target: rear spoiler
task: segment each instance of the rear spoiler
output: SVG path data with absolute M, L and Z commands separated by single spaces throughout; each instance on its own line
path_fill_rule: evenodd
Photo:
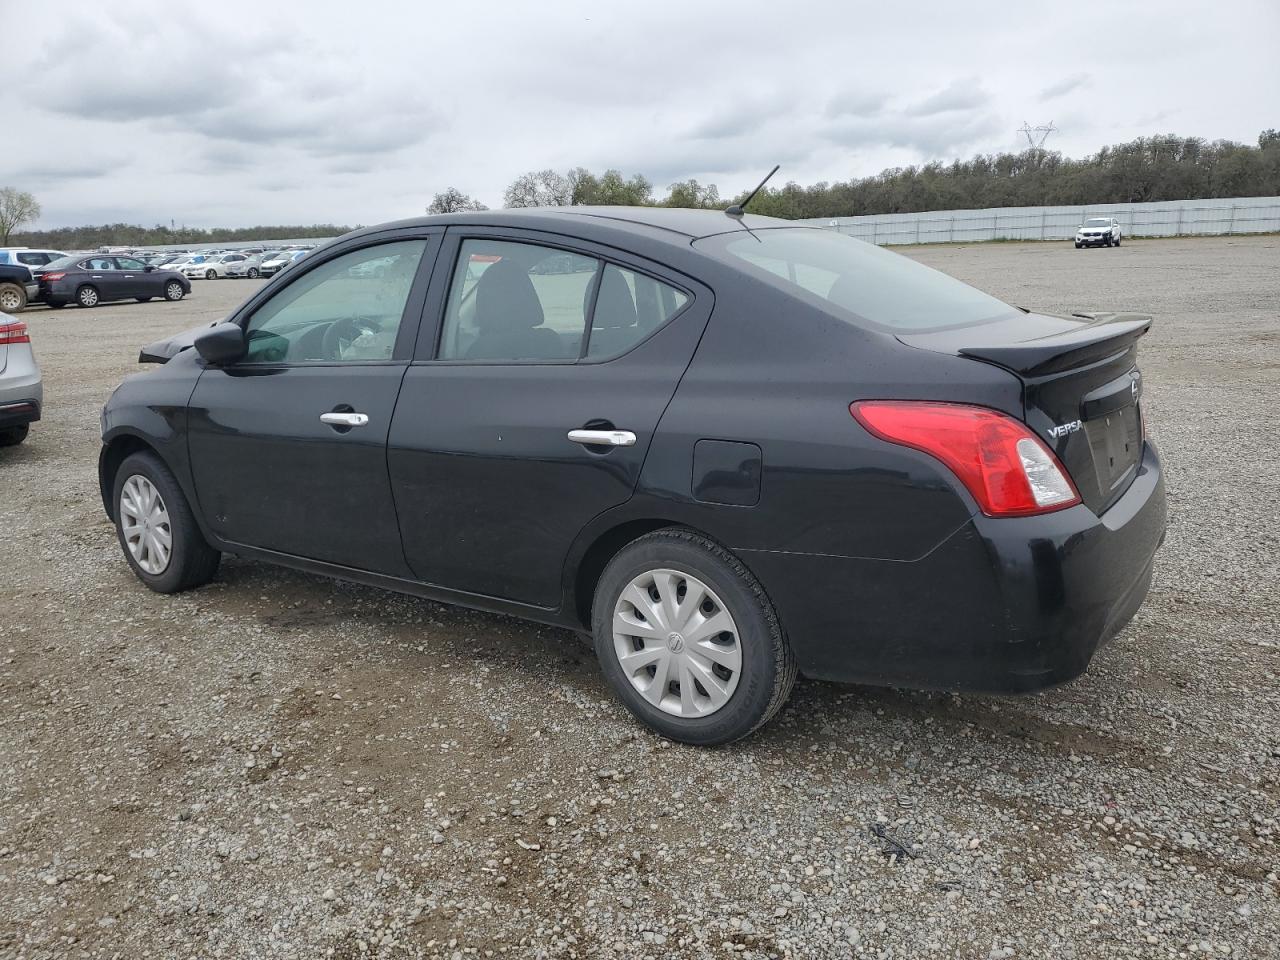
M 1020 342 L 986 346 L 960 347 L 957 352 L 965 356 L 993 363 L 1023 375 L 1034 376 L 1050 374 L 1096 362 L 1125 351 L 1150 329 L 1152 315 L 1133 313 L 1095 312 L 1071 314 L 1086 321 L 1074 329 Z

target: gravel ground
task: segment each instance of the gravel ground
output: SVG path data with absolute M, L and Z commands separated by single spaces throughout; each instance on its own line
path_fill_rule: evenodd
M 1048 310 L 1135 308 L 1158 316 L 1142 349 L 1150 430 L 1163 448 L 1172 522 L 1147 605 L 1083 678 L 1051 692 L 1010 700 L 803 683 L 773 725 L 747 742 L 713 752 L 669 744 L 637 727 L 604 687 L 590 654 L 571 634 L 230 559 L 210 587 L 172 598 L 146 592 L 122 561 L 96 492 L 98 409 L 145 342 L 221 315 L 249 291 L 251 281 L 199 281 L 190 301 L 25 313 L 46 376 L 47 412 L 27 444 L 0 457 L 0 955 L 7 957 L 834 957 L 925 958 L 1274 957 L 1279 955 L 1280 667 L 1280 482 L 1274 429 L 1280 406 L 1280 237 L 1128 241 L 1121 249 L 1075 251 L 1068 243 L 920 247 L 907 253 L 1020 304 Z

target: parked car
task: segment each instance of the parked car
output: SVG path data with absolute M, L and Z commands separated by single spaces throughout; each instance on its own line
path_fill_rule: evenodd
M 190 281 L 180 273 L 166 268 L 156 269 L 130 257 L 90 255 L 59 259 L 34 273 L 39 285 L 38 298 L 53 308 L 60 308 L 73 301 L 83 307 L 94 307 L 101 303 L 133 298 L 143 303 L 158 296 L 174 302 L 180 300 L 191 291 Z
M 279 251 L 269 259 L 264 259 L 260 266 L 260 276 L 271 276 L 289 266 L 297 259 L 304 255 L 307 251 L 284 250 L 286 251 Z
M 27 438 L 30 424 L 40 419 L 43 400 L 41 373 L 32 351 L 27 324 L 13 317 L 0 312 L 0 447 L 14 446 Z
M 66 253 L 60 251 L 19 247 L 21 248 L 0 248 L 0 265 L 4 264 L 24 266 L 31 269 L 43 266 L 54 260 L 64 257 Z
M 189 278 L 196 278 L 213 279 L 226 277 L 228 268 L 232 265 L 241 263 L 248 259 L 247 255 L 238 253 L 220 253 L 206 256 L 202 259 L 193 261 L 181 267 L 181 272 Z
M 264 254 L 252 254 L 236 262 L 229 263 L 226 267 L 225 276 L 232 278 L 241 278 L 258 279 L 261 275 L 261 265 L 263 261 Z
M 168 593 L 208 582 L 225 552 L 593 633 L 602 673 L 631 712 L 665 736 L 695 744 L 720 744 L 756 730 L 785 702 L 795 676 L 910 687 L 1013 692 L 1039 689 L 1075 677 L 1143 603 L 1166 522 L 1161 462 L 1143 432 L 1136 350 L 1150 317 L 1118 314 L 1063 317 L 1024 312 L 904 257 L 825 229 L 709 211 L 580 207 L 418 219 L 357 231 L 315 252 L 220 322 L 148 346 L 139 359 L 166 361 L 165 374 L 128 377 L 104 407 L 99 486 L 127 562 L 148 588 Z
M 1118 220 L 1113 218 L 1089 218 L 1078 228 L 1075 238 L 1075 245 L 1077 249 L 1087 246 L 1121 246 L 1122 231 Z
M 21 312 L 38 294 L 38 286 L 30 270 L 27 266 L 3 264 L 0 268 L 0 311 L 10 314 Z

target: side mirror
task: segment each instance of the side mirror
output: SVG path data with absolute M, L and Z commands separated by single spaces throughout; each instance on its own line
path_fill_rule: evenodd
M 149 273 L 154 272 L 156 268 L 153 264 L 146 264 L 144 268 L 145 272 Z
M 202 358 L 210 364 L 225 365 L 234 363 L 242 359 L 247 351 L 247 341 L 244 330 L 236 324 L 228 323 L 219 323 L 199 335 L 194 341 L 194 347 Z

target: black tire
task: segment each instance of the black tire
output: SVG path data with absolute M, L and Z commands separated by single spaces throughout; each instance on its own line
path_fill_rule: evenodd
M 704 536 L 683 528 L 667 528 L 644 536 L 628 544 L 614 556 L 599 579 L 594 596 L 592 624 L 595 649 L 606 680 L 634 716 L 665 738 L 700 746 L 722 745 L 749 735 L 770 720 L 787 701 L 797 673 L 796 660 L 784 636 L 773 607 L 760 584 L 733 554 Z M 622 591 L 639 575 L 660 568 L 690 574 L 705 583 L 720 599 L 736 624 L 741 655 L 741 672 L 726 704 L 706 716 L 687 718 L 668 713 L 649 702 L 628 679 L 615 653 L 612 627 L 614 610 Z
M 222 555 L 206 542 L 196 522 L 190 507 L 178 483 L 162 460 L 152 452 L 138 452 L 126 457 L 118 469 L 112 485 L 113 497 L 112 506 L 118 540 L 126 560 L 139 579 L 152 590 L 159 593 L 173 593 L 203 585 L 214 578 Z M 121 497 L 125 482 L 135 475 L 142 475 L 157 489 L 169 516 L 169 528 L 172 544 L 168 565 L 158 574 L 149 573 L 141 568 L 128 548 L 122 522 Z
M 251 268 L 247 271 L 247 275 L 249 279 L 258 279 L 260 276 L 260 271 L 256 268 Z
M 19 312 L 27 306 L 28 300 L 26 290 L 22 284 L 5 282 L 0 284 L 0 312 L 13 313 Z
M 1075 242 L 1075 248 L 1077 249 L 1081 249 L 1083 245 L 1079 242 Z
M 15 446 L 21 443 L 27 438 L 29 431 L 29 425 L 24 424 L 17 426 L 0 430 L 0 447 L 4 447 Z
M 175 280 L 167 282 L 164 291 L 164 296 L 167 301 L 174 302 L 182 300 L 185 295 L 185 291 L 181 283 Z
M 142 296 L 134 298 L 138 301 L 136 302 L 144 303 L 148 302 L 153 298 L 150 296 Z
M 100 301 L 100 293 L 96 287 L 90 284 L 84 284 L 77 289 L 76 294 L 76 299 L 79 306 L 86 308 L 92 308 L 97 306 Z
M 1121 244 L 1122 237 L 1118 236 L 1115 238 L 1114 245 L 1118 248 Z

